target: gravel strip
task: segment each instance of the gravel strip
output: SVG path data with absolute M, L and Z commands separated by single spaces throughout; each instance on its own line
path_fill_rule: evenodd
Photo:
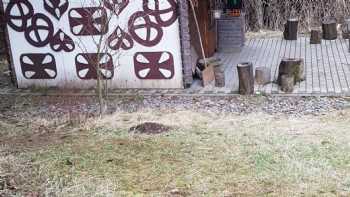
M 145 97 L 121 98 L 116 98 L 109 100 L 105 109 L 108 114 L 118 111 L 134 112 L 142 110 L 152 109 L 176 111 L 177 110 L 190 110 L 205 113 L 218 113 L 245 114 L 261 112 L 273 115 L 276 114 L 281 114 L 297 116 L 306 115 L 321 115 L 330 112 L 350 108 L 350 98 L 314 97 L 244 97 L 240 96 L 230 97 L 198 97 L 158 96 L 154 97 L 150 96 Z M 26 116 L 30 117 L 35 116 L 39 116 L 47 118 L 54 118 L 62 116 L 70 116 L 83 115 L 87 117 L 95 116 L 99 111 L 99 106 L 93 97 L 31 97 L 33 98 L 23 97 L 16 98 L 8 97 L 0 97 L 2 101 L 0 105 L 0 110 L 2 117 L 9 116 Z

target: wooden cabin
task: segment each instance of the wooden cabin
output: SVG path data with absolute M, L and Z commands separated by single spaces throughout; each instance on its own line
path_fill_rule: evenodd
M 115 3 L 105 2 L 102 6 L 91 0 L 85 0 L 55 1 L 49 4 L 45 1 L 34 1 L 0 0 L 0 8 L 5 14 L 7 43 L 12 73 L 19 88 L 27 88 L 32 86 L 83 89 L 95 87 L 99 68 L 102 79 L 107 81 L 110 88 L 187 88 L 193 83 L 193 72 L 198 59 L 203 58 L 202 46 L 206 57 L 214 56 L 217 51 L 223 49 L 222 41 L 226 39 L 235 42 L 240 36 L 224 32 L 227 28 L 220 29 L 220 25 L 232 19 L 214 19 L 213 10 L 218 9 L 218 0 L 179 0 L 119 1 Z M 235 22 L 229 23 L 234 28 L 239 25 Z M 198 21 L 199 30 L 195 22 L 195 17 Z M 99 46 L 97 40 L 102 40 Z

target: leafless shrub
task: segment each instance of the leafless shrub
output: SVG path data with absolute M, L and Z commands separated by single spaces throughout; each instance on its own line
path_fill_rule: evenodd
M 344 19 L 349 16 L 350 4 L 350 0 L 245 0 L 245 10 L 248 30 L 255 31 L 262 29 L 282 30 L 284 22 L 290 17 L 298 17 L 300 21 L 300 29 L 303 33 L 309 31 L 312 26 L 319 25 L 323 17 L 331 16 L 336 18 L 340 24 Z

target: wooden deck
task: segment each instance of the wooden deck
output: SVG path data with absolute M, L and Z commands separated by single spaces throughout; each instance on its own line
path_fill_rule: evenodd
M 333 41 L 327 41 L 323 40 L 321 45 L 309 45 L 309 37 L 304 36 L 295 41 L 287 41 L 280 38 L 260 38 L 247 40 L 245 46 L 241 52 L 233 53 L 218 53 L 217 56 L 222 59 L 225 66 L 226 78 L 226 88 L 216 88 L 212 85 L 205 87 L 200 87 L 198 81 L 193 85 L 192 89 L 200 90 L 200 92 L 213 91 L 218 92 L 237 92 L 239 84 L 236 66 L 240 62 L 252 62 L 254 66 L 266 66 L 271 68 L 272 76 L 271 82 L 276 80 L 278 73 L 278 66 L 282 58 L 304 58 L 305 62 L 305 67 L 306 81 L 297 84 L 293 94 L 300 95 L 306 94 L 309 95 L 350 95 L 350 54 L 348 51 L 348 40 L 340 39 Z M 256 91 L 265 94 L 283 94 L 275 83 L 271 83 L 264 86 L 256 86 Z

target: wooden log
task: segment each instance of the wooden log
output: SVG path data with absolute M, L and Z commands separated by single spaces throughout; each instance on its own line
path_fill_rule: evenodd
M 284 38 L 286 40 L 297 40 L 298 32 L 298 23 L 299 23 L 298 19 L 294 18 L 290 18 L 289 20 L 288 18 L 286 25 L 285 23 Z
M 290 58 L 285 58 L 284 60 L 283 58 L 279 66 L 279 73 L 277 81 L 278 85 L 282 86 L 281 85 L 281 77 L 284 75 L 292 76 L 294 79 L 294 83 L 300 82 L 304 80 L 305 80 L 304 64 L 304 60 L 301 58 L 294 58 L 296 59 Z
M 222 63 L 220 62 L 215 62 L 209 65 L 214 67 L 215 82 L 215 86 L 218 87 L 225 87 L 225 74 L 223 66 L 222 68 Z
M 282 75 L 281 78 L 281 84 L 280 86 L 282 91 L 287 92 L 285 93 L 290 93 L 294 91 L 294 87 L 295 83 L 294 77 L 289 75 Z
M 321 30 L 317 29 L 312 29 L 311 31 L 310 44 L 321 44 L 322 42 L 322 35 Z
M 271 69 L 268 67 L 257 67 L 256 69 L 255 76 L 255 80 L 259 85 L 263 85 L 267 84 L 271 82 Z
M 323 39 L 326 40 L 333 40 L 337 39 L 338 34 L 337 29 L 337 23 L 336 19 L 335 19 L 331 17 L 328 17 L 324 19 L 322 23 Z
M 249 95 L 254 94 L 254 77 L 253 64 L 249 62 L 245 63 L 239 63 L 237 66 L 238 73 L 239 79 L 239 93 L 242 95 Z

